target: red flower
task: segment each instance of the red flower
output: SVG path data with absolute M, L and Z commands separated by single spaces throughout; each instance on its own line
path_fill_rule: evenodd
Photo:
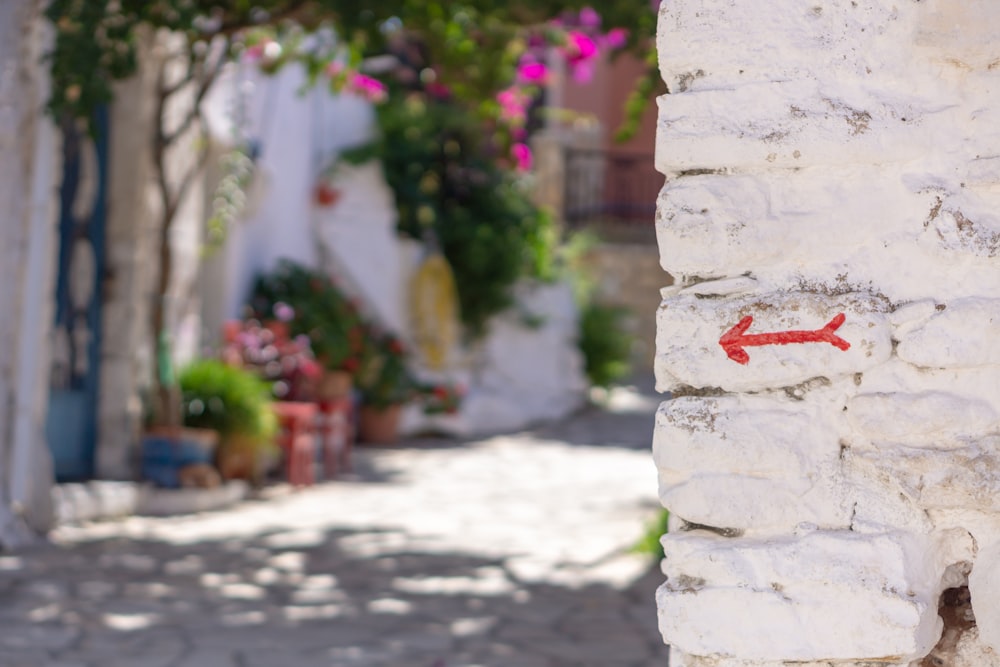
M 355 358 L 349 358 L 343 362 L 342 367 L 343 370 L 349 373 L 354 373 L 359 367 L 359 361 Z
M 341 197 L 340 191 L 326 183 L 321 183 L 316 187 L 314 195 L 317 204 L 326 207 L 334 205 Z
M 388 341 L 388 348 L 390 352 L 396 355 L 402 355 L 404 352 L 404 348 L 402 344 L 398 339 L 393 338 Z
M 449 398 L 449 391 L 447 387 L 443 386 L 435 386 L 432 391 L 432 393 L 437 399 L 445 400 Z
M 322 373 L 322 367 L 313 360 L 307 359 L 301 363 L 300 368 L 301 373 L 306 377 L 312 379 L 318 378 Z

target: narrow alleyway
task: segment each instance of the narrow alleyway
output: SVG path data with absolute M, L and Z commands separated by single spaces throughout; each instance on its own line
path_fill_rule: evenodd
M 473 667 L 663 667 L 668 662 L 656 628 L 654 590 L 661 578 L 654 563 L 627 552 L 657 511 L 655 471 L 648 451 L 656 397 L 621 389 L 612 396 L 610 411 L 590 408 L 566 422 L 519 434 L 471 442 L 421 441 L 394 448 L 359 448 L 354 477 L 299 492 L 280 491 L 226 511 L 169 519 L 140 518 L 59 528 L 51 545 L 0 557 L 0 664 L 4 667 Z

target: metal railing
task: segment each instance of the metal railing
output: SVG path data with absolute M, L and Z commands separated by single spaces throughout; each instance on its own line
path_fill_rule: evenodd
M 664 177 L 654 170 L 652 154 L 627 153 L 601 149 L 565 148 L 564 177 L 563 218 L 570 228 L 595 227 L 599 230 L 629 227 L 647 228 L 652 231 L 657 196 L 664 183 Z

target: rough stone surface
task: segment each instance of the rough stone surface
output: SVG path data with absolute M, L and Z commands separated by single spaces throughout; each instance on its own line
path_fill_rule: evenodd
M 670 91 L 659 99 L 656 167 L 667 177 L 658 201 L 656 227 L 662 268 L 677 280 L 665 290 L 657 316 L 656 388 L 674 394 L 658 412 L 653 443 L 662 503 L 672 510 L 672 533 L 664 539 L 668 580 L 659 592 L 660 626 L 682 667 L 778 667 L 782 665 L 997 665 L 998 592 L 993 582 L 1000 539 L 1000 352 L 999 191 L 1000 173 L 1000 54 L 990 36 L 1000 30 L 1000 6 L 985 0 L 906 2 L 867 0 L 831 3 L 665 0 L 660 5 L 658 49 L 660 71 Z
M 926 545 L 908 535 L 863 536 L 847 531 L 814 531 L 782 539 L 727 538 L 707 533 L 670 534 L 664 538 L 667 555 L 662 567 L 669 580 L 657 592 L 661 629 L 681 651 L 699 655 L 720 654 L 746 659 L 803 661 L 821 659 L 883 658 L 897 655 L 897 663 L 926 654 L 934 645 L 942 628 L 937 612 L 937 586 L 927 586 L 924 556 Z M 711 635 L 701 630 L 710 625 L 726 630 Z
M 826 527 L 848 527 L 851 511 L 836 487 L 843 483 L 838 440 L 829 423 L 826 429 L 810 428 L 826 418 L 817 406 L 783 396 L 682 397 L 664 403 L 658 412 L 654 437 L 654 459 L 658 466 L 661 502 L 685 521 L 734 529 L 791 529 L 803 522 Z M 765 433 L 757 425 L 762 418 L 777 426 Z

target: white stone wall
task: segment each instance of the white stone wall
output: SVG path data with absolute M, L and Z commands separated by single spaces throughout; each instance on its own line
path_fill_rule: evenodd
M 660 98 L 656 165 L 668 177 L 658 204 L 657 227 L 662 267 L 679 280 L 666 290 L 658 315 L 656 374 L 659 390 L 673 393 L 657 414 L 654 447 L 662 502 L 673 512 L 672 531 L 664 538 L 666 582 L 657 594 L 661 630 L 679 665 L 690 667 L 798 664 L 1000 666 L 1000 253 L 1000 4 L 986 0 L 864 0 L 827 2 L 663 0 L 658 39 L 661 71 L 671 93 Z M 958 624 L 943 591 L 969 586 L 972 617 Z

